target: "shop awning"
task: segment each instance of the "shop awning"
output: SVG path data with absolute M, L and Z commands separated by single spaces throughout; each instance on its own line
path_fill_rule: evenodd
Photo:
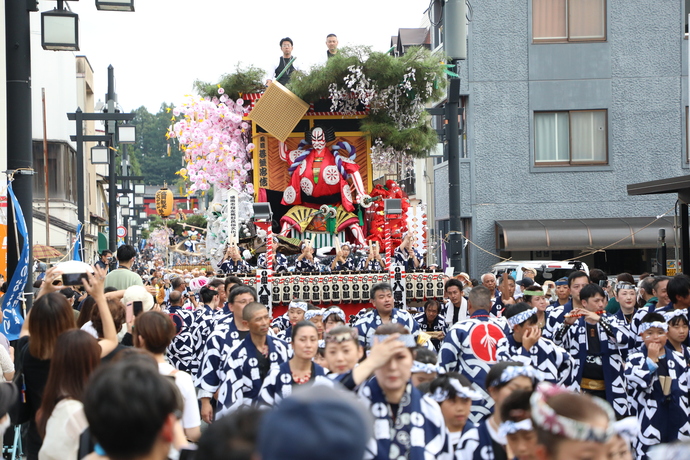
M 657 247 L 659 229 L 665 229 L 667 242 L 673 238 L 673 217 L 663 217 L 658 220 L 654 217 L 632 217 L 630 218 L 568 219 L 540 220 L 512 220 L 496 221 L 496 247 L 502 251 L 591 250 L 605 247 L 625 238 L 610 249 L 640 249 Z

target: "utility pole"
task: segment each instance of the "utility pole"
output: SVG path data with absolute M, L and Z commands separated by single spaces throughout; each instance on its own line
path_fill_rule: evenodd
M 462 232 L 461 205 L 460 170 L 460 161 L 462 149 L 462 143 L 460 137 L 459 117 L 460 111 L 459 102 L 460 78 L 455 78 L 449 79 L 448 98 L 445 106 L 446 134 L 448 153 L 449 203 L 449 223 L 450 232 L 448 238 L 448 252 L 451 265 L 454 269 L 454 274 L 459 274 L 462 270 Z
M 31 71 L 30 28 L 30 12 L 38 10 L 36 0 L 5 1 L 6 72 L 7 148 L 7 167 L 9 171 L 16 171 L 12 185 L 25 219 L 26 223 L 28 241 L 22 242 L 29 247 L 28 257 L 29 265 L 33 262 L 32 246 L 33 240 L 33 174 Z M 17 249 L 21 247 L 15 232 L 16 224 L 11 208 L 12 202 L 8 199 L 7 223 L 8 227 L 7 238 L 8 280 L 11 279 L 19 263 L 19 255 Z M 24 289 L 27 310 L 32 307 L 33 283 L 29 278 L 31 272 L 29 268 Z
M 107 145 L 109 154 L 109 202 L 108 206 L 109 212 L 109 249 L 115 253 L 117 249 L 117 195 L 116 172 L 116 139 L 117 131 L 116 127 L 117 123 L 114 119 L 106 122 L 106 133 L 108 137 Z M 114 114 L 117 96 L 115 90 L 114 69 L 112 65 L 108 66 L 108 89 L 106 97 L 107 103 L 107 110 L 109 114 Z
M 460 160 L 462 156 L 463 143 L 460 137 L 462 133 L 460 126 L 462 110 L 460 106 L 460 79 L 457 75 L 449 79 L 447 102 L 445 106 L 446 136 L 448 152 L 449 200 L 449 219 L 450 229 L 448 250 L 455 275 L 462 271 L 462 252 L 463 248 L 462 239 L 461 199 L 460 176 Z M 444 33 L 444 54 L 449 57 L 450 63 L 456 65 L 458 61 L 467 59 L 467 49 L 466 0 L 447 0 L 444 5 L 443 15 Z

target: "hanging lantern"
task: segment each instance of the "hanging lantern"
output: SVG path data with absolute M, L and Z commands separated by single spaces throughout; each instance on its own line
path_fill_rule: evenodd
M 155 198 L 156 208 L 157 213 L 162 217 L 167 217 L 171 215 L 173 210 L 173 205 L 174 201 L 173 194 L 168 188 L 164 186 L 163 188 L 156 192 Z

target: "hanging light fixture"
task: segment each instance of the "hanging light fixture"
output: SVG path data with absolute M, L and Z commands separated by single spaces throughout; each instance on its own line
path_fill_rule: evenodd
M 56 9 L 41 13 L 41 42 L 43 49 L 47 50 L 64 51 L 79 51 L 79 19 L 77 14 L 63 8 L 63 0 L 58 0 Z
M 98 10 L 111 11 L 123 11 L 134 12 L 134 0 L 96 0 L 95 2 Z

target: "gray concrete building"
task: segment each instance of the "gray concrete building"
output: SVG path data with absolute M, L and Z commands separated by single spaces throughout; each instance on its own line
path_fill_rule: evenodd
M 436 231 L 443 236 L 448 230 L 448 200 L 460 199 L 464 233 L 475 245 L 466 245 L 463 269 L 476 277 L 501 260 L 489 253 L 516 259 L 562 260 L 593 252 L 622 239 L 618 244 L 584 257 L 583 262 L 613 274 L 625 271 L 637 274 L 652 270 L 656 255 L 658 228 L 666 228 L 669 260 L 675 258 L 673 230 L 675 195 L 628 197 L 626 185 L 688 174 L 688 81 L 687 0 L 595 0 L 583 1 L 547 0 L 517 0 L 506 2 L 471 0 L 467 60 L 460 63 L 461 89 L 465 129 L 461 166 L 461 196 L 448 197 L 448 162 L 435 159 L 432 174 Z M 432 25 L 432 49 L 442 46 L 443 32 Z

